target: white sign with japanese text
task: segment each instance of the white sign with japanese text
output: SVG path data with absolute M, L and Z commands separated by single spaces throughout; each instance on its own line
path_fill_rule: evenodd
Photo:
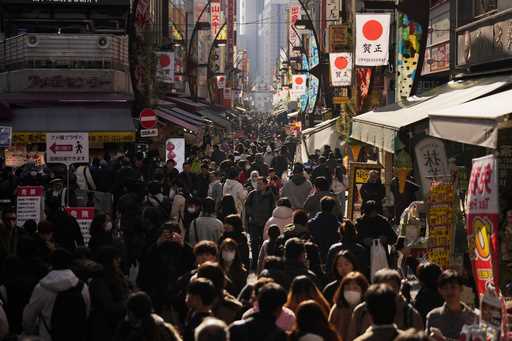
M 91 237 L 90 232 L 90 226 L 94 218 L 95 212 L 95 208 L 89 207 L 69 207 L 65 209 L 68 214 L 75 218 L 80 228 L 84 241 L 85 245 L 88 246 L 89 241 Z
M 292 91 L 294 92 L 294 96 L 298 96 L 303 95 L 305 94 L 307 89 L 306 80 L 306 75 L 293 75 L 292 78 Z
M 215 39 L 221 27 L 221 3 L 217 1 L 211 1 L 210 4 L 210 16 L 211 34 L 213 39 Z
M 301 45 L 300 39 L 298 34 L 295 30 L 294 26 L 297 20 L 299 20 L 301 16 L 301 9 L 300 5 L 290 5 L 289 8 L 289 42 L 291 47 L 297 47 Z M 292 50 L 290 55 L 294 56 L 295 54 Z
M 326 5 L 326 20 L 329 21 L 338 21 L 340 17 L 340 10 L 341 12 L 340 4 L 340 0 L 327 0 Z
M 48 133 L 46 140 L 46 147 L 47 163 L 59 163 L 69 165 L 76 163 L 89 163 L 89 133 Z
M 156 52 L 158 59 L 156 75 L 158 80 L 164 83 L 174 83 L 175 75 L 175 57 L 174 52 Z
M 390 14 L 375 14 L 365 13 L 365 14 L 356 14 L 356 65 L 361 66 L 378 66 L 387 65 L 389 60 L 390 17 Z
M 432 180 L 442 180 L 451 175 L 448 169 L 447 157 L 444 144 L 441 140 L 431 137 L 427 137 L 420 141 L 415 147 L 416 159 L 418 163 L 419 172 L 422 184 L 422 188 L 425 195 L 430 191 Z
M 351 86 L 352 82 L 352 54 L 343 52 L 344 53 L 330 53 L 330 59 L 331 81 L 332 86 L 340 87 L 338 86 Z
M 37 223 L 39 223 L 41 219 L 43 210 L 43 206 L 44 188 L 41 186 L 27 186 L 23 187 L 18 187 L 16 192 L 16 196 L 17 226 L 23 226 L 24 223 L 29 220 L 33 220 Z

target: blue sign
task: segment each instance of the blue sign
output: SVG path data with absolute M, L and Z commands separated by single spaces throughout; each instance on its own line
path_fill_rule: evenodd
M 12 144 L 12 127 L 0 126 L 0 148 L 7 148 L 11 146 Z

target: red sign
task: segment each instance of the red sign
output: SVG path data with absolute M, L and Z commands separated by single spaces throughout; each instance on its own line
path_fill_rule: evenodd
M 154 129 L 156 126 L 157 122 L 157 118 L 155 113 L 152 109 L 146 108 L 145 110 L 144 108 L 140 114 L 140 124 L 143 129 Z
M 217 1 L 212 1 L 210 4 L 210 16 L 211 34 L 214 39 L 217 35 L 220 29 L 221 25 L 221 3 Z
M 68 214 L 75 218 L 80 227 L 81 232 L 84 239 L 85 244 L 87 245 L 91 237 L 90 232 L 90 226 L 94 218 L 95 214 L 95 208 L 91 207 L 69 207 L 65 209 Z
M 478 292 L 480 295 L 484 294 L 487 283 L 493 283 L 496 288 L 499 288 L 498 269 L 499 264 L 498 251 L 498 242 L 497 238 L 499 225 L 497 162 L 495 156 L 490 155 L 479 159 L 474 159 L 468 188 L 467 205 L 468 210 L 467 215 L 467 228 L 469 252 L 470 257 L 473 262 L 474 275 L 477 285 Z

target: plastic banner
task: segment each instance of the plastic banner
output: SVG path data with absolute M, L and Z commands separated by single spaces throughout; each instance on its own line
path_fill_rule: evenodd
M 381 14 L 368 13 L 364 14 L 356 14 L 356 65 L 361 66 L 378 66 L 387 65 L 389 60 L 390 17 L 390 14 Z
M 352 82 L 352 54 L 343 52 L 344 53 L 330 53 L 329 56 L 330 60 L 331 82 L 332 86 L 351 86 Z

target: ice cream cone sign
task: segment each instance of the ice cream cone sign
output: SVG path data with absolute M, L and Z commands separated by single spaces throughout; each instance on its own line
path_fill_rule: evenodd
M 401 167 L 399 169 L 398 167 L 397 173 L 399 184 L 399 193 L 401 194 L 405 192 L 405 187 L 408 175 L 409 175 L 412 170 L 411 168 Z

